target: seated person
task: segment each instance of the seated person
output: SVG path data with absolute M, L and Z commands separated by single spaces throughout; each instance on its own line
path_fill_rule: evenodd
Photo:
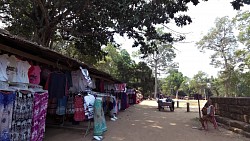
M 208 127 L 207 121 L 211 121 L 209 122 L 213 123 L 215 130 L 218 126 L 217 127 L 217 123 L 214 116 L 215 112 L 215 109 L 213 105 L 212 104 L 211 100 L 208 100 L 208 101 L 204 106 L 201 111 L 202 111 L 202 116 L 200 120 L 201 123 L 203 128 L 205 129 L 209 128 Z

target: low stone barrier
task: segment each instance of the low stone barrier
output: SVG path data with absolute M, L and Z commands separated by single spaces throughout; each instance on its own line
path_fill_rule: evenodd
M 217 116 L 217 121 L 222 123 L 222 124 L 242 130 L 246 132 L 250 133 L 250 97 L 211 97 L 212 102 L 215 107 L 215 113 Z
M 231 98 L 219 97 L 211 97 L 212 102 L 216 109 L 216 115 L 223 116 L 221 117 L 226 117 L 231 119 L 241 121 L 246 123 L 250 123 L 250 98 L 242 97 Z

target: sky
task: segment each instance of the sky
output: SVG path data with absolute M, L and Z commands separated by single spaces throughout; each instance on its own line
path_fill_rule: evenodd
M 230 0 L 210 0 L 206 2 L 202 2 L 196 6 L 189 5 L 189 11 L 185 13 L 191 17 L 193 22 L 189 25 L 182 27 L 177 27 L 174 25 L 166 25 L 176 31 L 182 33 L 186 33 L 186 39 L 184 43 L 180 43 L 173 45 L 177 48 L 176 52 L 177 56 L 174 61 L 179 63 L 179 71 L 183 73 L 184 76 L 191 78 L 200 71 L 206 72 L 209 76 L 217 76 L 219 69 L 215 69 L 213 66 L 209 65 L 210 61 L 210 55 L 212 54 L 207 53 L 203 53 L 198 50 L 195 44 L 197 42 L 208 32 L 210 28 L 214 27 L 214 22 L 217 17 L 221 17 L 225 16 L 234 17 L 239 11 L 234 10 L 230 3 Z M 125 38 L 117 37 L 116 40 L 122 44 L 122 48 L 127 50 L 130 54 L 134 51 L 138 50 L 138 48 L 132 48 L 133 41 Z M 246 6 L 241 10 L 249 10 L 250 6 Z

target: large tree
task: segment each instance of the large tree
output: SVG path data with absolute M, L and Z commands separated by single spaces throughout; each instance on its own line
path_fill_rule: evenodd
M 186 78 L 187 77 L 184 77 L 182 73 L 177 70 L 171 70 L 170 72 L 169 70 L 169 75 L 166 77 L 165 82 L 167 84 L 165 84 L 170 92 L 169 93 L 173 94 L 175 93 L 176 95 L 177 100 L 178 98 L 179 88 L 180 88 L 183 82 L 185 82 Z
M 235 58 L 235 54 L 234 54 L 238 45 L 237 46 L 237 41 L 234 35 L 233 30 L 234 25 L 232 21 L 227 17 L 223 17 L 221 18 L 217 18 L 215 22 L 215 27 L 210 29 L 208 33 L 198 42 L 196 44 L 200 50 L 204 51 L 209 50 L 213 52 L 211 56 L 211 64 L 218 68 L 222 70 L 221 76 L 224 77 L 225 92 L 225 96 L 228 96 L 229 92 L 229 88 L 232 86 L 231 82 L 232 74 L 235 68 L 236 62 Z
M 72 44 L 84 54 L 90 54 L 96 57 L 104 55 L 105 53 L 101 51 L 101 46 L 105 45 L 109 42 L 114 42 L 114 35 L 116 33 L 122 36 L 127 36 L 134 39 L 134 47 L 140 46 L 143 53 L 146 53 L 152 51 L 145 41 L 155 39 L 166 42 L 183 39 L 182 37 L 173 37 L 171 33 L 167 33 L 160 35 L 156 32 L 155 26 L 159 24 L 167 24 L 173 19 L 178 27 L 191 23 L 191 18 L 186 15 L 180 15 L 179 12 L 187 11 L 188 9 L 187 4 L 191 2 L 195 5 L 199 4 L 199 0 L 90 0 L 26 0 L 0 0 L 0 13 L 2 22 L 6 24 L 7 28 L 11 33 L 21 35 L 46 47 L 53 48 L 55 41 L 65 40 Z

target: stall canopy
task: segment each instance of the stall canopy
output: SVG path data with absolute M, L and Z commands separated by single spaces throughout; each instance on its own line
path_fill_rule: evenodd
M 79 66 L 82 66 L 84 68 L 88 69 L 88 70 L 90 74 L 91 75 L 96 78 L 99 78 L 116 83 L 121 83 L 120 81 L 114 78 L 110 75 L 104 72 L 100 71 L 81 62 L 75 59 L 71 58 L 70 58 L 50 49 L 37 44 L 37 43 L 32 42 L 11 34 L 7 31 L 0 29 L 0 50 L 7 52 L 9 52 L 22 57 L 28 58 L 32 60 L 58 68 L 66 70 L 70 70 L 79 69 Z

